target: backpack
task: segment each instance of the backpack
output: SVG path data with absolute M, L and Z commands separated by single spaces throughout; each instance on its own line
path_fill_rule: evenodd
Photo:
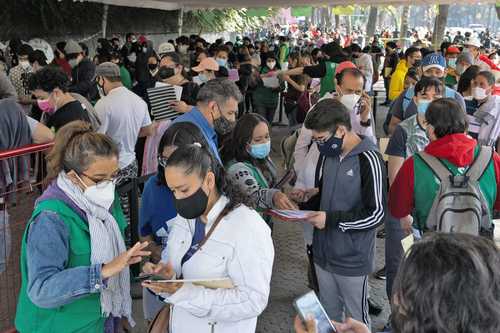
M 281 151 L 283 158 L 283 166 L 285 170 L 289 170 L 293 169 L 294 161 L 295 163 L 294 156 L 295 146 L 300 133 L 300 127 L 299 129 L 292 131 L 289 135 L 284 137 L 281 143 Z
M 479 186 L 479 180 L 487 169 L 492 159 L 493 153 L 492 147 L 485 146 L 481 146 L 480 151 L 472 164 L 464 175 L 453 175 L 441 160 L 424 152 L 418 153 L 421 158 L 440 180 L 439 190 L 435 198 L 426 221 L 426 227 L 431 230 L 450 233 L 464 233 L 476 235 L 491 232 L 492 226 L 492 219 L 489 212 L 488 205 L 483 195 Z

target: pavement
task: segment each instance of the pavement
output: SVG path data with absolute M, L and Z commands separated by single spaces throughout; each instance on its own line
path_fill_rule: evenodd
M 300 223 L 282 222 L 274 222 L 273 238 L 275 249 L 275 257 L 269 302 L 268 306 L 258 319 L 256 333 L 278 333 L 293 332 L 293 320 L 296 314 L 292 304 L 294 299 L 308 292 L 307 281 L 307 261 L 302 228 Z M 377 316 L 372 316 L 372 332 L 379 332 L 386 322 L 390 312 L 385 290 L 385 281 L 370 277 L 369 283 L 370 289 L 370 298 L 376 303 L 383 307 L 383 312 Z M 137 325 L 132 332 L 146 332 L 145 324 L 142 318 L 142 300 L 138 298 L 141 294 L 139 285 L 134 285 L 133 290 L 134 300 L 133 305 L 134 317 Z M 273 148 L 272 157 L 278 166 L 282 160 L 279 152 L 280 139 L 288 133 L 288 128 L 275 126 L 272 133 L 273 141 Z M 377 239 L 376 258 L 377 268 L 384 267 L 384 239 Z M 383 137 L 381 128 L 388 107 L 377 106 L 377 118 L 376 125 L 378 137 Z M 384 100 L 382 96 L 378 100 L 378 104 Z

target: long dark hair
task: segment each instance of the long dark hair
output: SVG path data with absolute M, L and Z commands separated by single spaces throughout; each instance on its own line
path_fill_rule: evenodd
M 434 233 L 413 245 L 409 254 L 401 263 L 394 287 L 392 309 L 392 328 L 395 333 L 420 333 L 451 332 L 486 333 L 498 332 L 500 325 L 500 254 L 494 243 L 486 238 L 462 234 Z
M 479 66 L 473 65 L 472 65 L 461 75 L 457 85 L 457 91 L 461 94 L 462 94 L 471 87 L 471 83 L 473 79 L 477 76 L 477 74 L 481 71 Z
M 158 147 L 158 157 L 161 157 L 165 147 L 172 146 L 180 147 L 191 144 L 199 143 L 203 147 L 210 149 L 208 144 L 204 136 L 200 130 L 195 124 L 188 122 L 179 122 L 171 125 L 165 132 L 160 140 Z M 164 168 L 158 162 L 158 172 L 157 176 L 158 180 L 158 184 L 167 186 L 164 174 Z
M 168 167 L 179 167 L 183 168 L 186 175 L 190 175 L 195 171 L 201 179 L 204 179 L 209 171 L 213 172 L 215 176 L 215 184 L 218 193 L 227 197 L 228 197 L 229 201 L 225 208 L 225 212 L 228 212 L 242 204 L 252 207 L 252 205 L 249 197 L 241 192 L 238 187 L 232 185 L 230 181 L 227 180 L 225 169 L 217 159 L 210 153 L 209 148 L 205 148 L 195 144 L 191 144 L 180 147 L 172 154 L 168 160 Z
M 247 150 L 247 146 L 252 140 L 254 129 L 261 123 L 265 123 L 269 129 L 269 124 L 264 117 L 256 113 L 249 113 L 242 116 L 237 122 L 233 130 L 228 143 L 224 145 L 223 158 L 225 165 L 233 160 L 237 162 L 247 162 L 253 164 L 261 170 L 270 184 L 274 181 L 273 177 L 266 161 L 266 159 L 262 160 L 253 158 Z

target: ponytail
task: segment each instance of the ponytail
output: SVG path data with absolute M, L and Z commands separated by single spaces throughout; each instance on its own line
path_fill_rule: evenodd
M 118 157 L 119 152 L 117 146 L 108 136 L 99 133 L 93 132 L 91 124 L 83 121 L 74 121 L 62 127 L 57 133 L 54 145 L 46 158 L 48 171 L 47 176 L 47 181 L 51 181 L 55 179 L 61 171 L 69 171 L 73 170 L 79 174 L 88 169 L 89 165 L 95 161 L 95 157 Z

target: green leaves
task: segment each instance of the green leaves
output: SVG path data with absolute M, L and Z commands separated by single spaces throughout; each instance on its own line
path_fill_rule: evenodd
M 187 12 L 185 19 L 188 26 L 192 26 L 199 29 L 197 30 L 200 32 L 242 31 L 247 31 L 261 26 L 265 21 L 265 17 L 253 16 L 251 11 L 249 14 L 246 9 L 212 9 L 210 10 L 195 10 Z

